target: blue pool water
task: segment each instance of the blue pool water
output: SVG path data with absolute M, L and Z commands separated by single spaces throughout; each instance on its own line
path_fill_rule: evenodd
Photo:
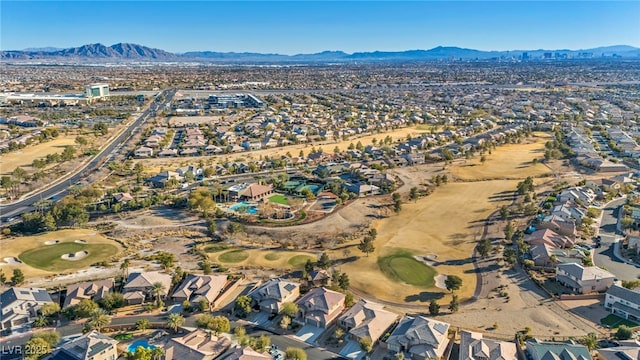
M 250 214 L 253 215 L 257 213 L 258 211 L 257 207 L 247 202 L 240 202 L 242 203 L 237 203 L 231 206 L 230 205 L 230 210 L 234 211 L 238 213 Z
M 129 345 L 127 349 L 129 352 L 134 353 L 138 347 L 148 348 L 149 349 L 153 349 L 157 347 L 149 344 L 147 339 L 138 339 Z

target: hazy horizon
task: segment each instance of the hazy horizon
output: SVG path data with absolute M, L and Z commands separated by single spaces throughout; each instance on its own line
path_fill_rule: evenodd
M 192 51 L 245 52 L 288 54 L 315 53 L 323 51 L 365 52 L 370 51 L 400 51 L 449 46 L 490 51 L 553 49 L 578 50 L 604 46 L 625 45 L 640 47 L 640 1 L 557 1 L 423 1 L 403 2 L 374 1 L 339 2 L 289 1 L 280 2 L 262 1 L 196 1 L 186 2 L 164 1 L 106 1 L 94 2 L 82 1 L 2 1 L 1 50 L 50 47 L 66 48 L 101 42 L 107 46 L 118 43 L 133 43 L 176 53 Z

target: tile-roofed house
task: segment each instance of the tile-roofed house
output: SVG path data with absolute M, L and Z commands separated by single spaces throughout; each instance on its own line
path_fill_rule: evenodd
M 0 330 L 13 329 L 31 323 L 37 317 L 38 311 L 43 305 L 53 302 L 50 296 L 46 290 L 41 288 L 31 288 L 11 287 L 0 295 Z
M 359 301 L 341 316 L 338 321 L 339 325 L 347 331 L 350 337 L 357 341 L 366 338 L 371 339 L 374 345 L 384 333 L 391 327 L 398 317 L 397 314 L 384 310 L 383 305 L 368 301 L 363 299 Z
M 407 353 L 411 359 L 420 360 L 427 358 L 439 358 L 443 355 L 449 341 L 448 336 L 449 324 L 431 319 L 421 316 L 416 317 L 406 316 L 400 320 L 398 325 L 386 341 L 388 349 L 397 353 Z
M 605 291 L 613 285 L 615 276 L 609 272 L 596 266 L 583 267 L 581 264 L 571 263 L 559 264 L 556 268 L 556 280 L 562 284 L 570 288 L 575 292 L 585 294 L 593 292 L 598 292 Z
M 221 360 L 271 360 L 274 358 L 267 354 L 260 353 L 250 348 L 251 347 L 237 347 L 225 357 L 221 358 Z
M 296 321 L 322 328 L 326 327 L 338 317 L 344 308 L 345 295 L 322 287 L 323 288 L 314 288 L 296 302 L 299 308 L 300 316 Z
M 85 334 L 62 345 L 46 358 L 48 360 L 114 360 L 118 358 L 117 349 L 118 341 L 113 339 L 94 330 Z
M 156 294 L 153 293 L 153 284 L 157 282 L 161 283 L 163 285 L 163 289 L 160 293 L 160 297 L 163 298 L 167 295 L 171 287 L 171 275 L 155 271 L 153 272 L 139 272 L 131 273 L 128 278 L 126 283 L 123 287 L 123 294 L 125 301 L 129 304 L 139 304 L 145 301 L 145 299 L 155 299 Z
M 621 346 L 617 347 L 607 348 L 597 350 L 599 360 L 640 360 L 640 346 Z
M 123 192 L 119 193 L 113 194 L 113 200 L 117 203 L 124 203 L 135 200 L 134 199 L 133 196 L 129 193 L 127 192 L 121 193 Z
M 175 302 L 181 303 L 188 300 L 193 305 L 198 304 L 202 299 L 206 300 L 209 305 L 213 304 L 215 299 L 218 297 L 224 288 L 227 282 L 227 275 L 200 275 L 190 274 L 180 285 L 174 292 L 172 296 Z
M 64 303 L 63 308 L 66 307 L 75 305 L 84 299 L 90 299 L 97 302 L 114 290 L 114 281 L 113 277 L 108 279 L 76 283 L 68 286 Z
M 531 245 L 538 245 L 544 243 L 552 246 L 561 248 L 570 247 L 574 245 L 574 240 L 571 238 L 573 237 L 561 235 L 550 229 L 540 229 L 542 230 L 537 230 L 530 234 L 524 237 L 525 242 Z
M 250 297 L 259 305 L 260 311 L 272 313 L 280 313 L 283 303 L 296 301 L 300 294 L 300 284 L 279 278 L 275 278 L 268 281 L 249 294 Z
M 592 358 L 587 347 L 585 346 L 573 343 L 545 342 L 534 339 L 526 341 L 526 352 L 529 360 L 591 360 Z
M 511 342 L 500 341 L 482 338 L 484 334 L 463 330 L 460 333 L 461 340 L 458 360 L 517 360 L 517 355 L 516 344 Z
M 165 360 L 211 360 L 217 357 L 226 351 L 231 346 L 231 342 L 227 337 L 221 336 L 216 336 L 202 329 L 198 329 L 180 337 L 170 339 L 165 347 Z
M 628 289 L 616 284 L 615 284 L 607 290 L 605 298 L 605 308 L 617 315 L 626 319 L 640 323 L 640 288 L 632 289 Z
M 556 215 L 551 214 L 544 217 L 539 223 L 537 227 L 541 229 L 550 229 L 559 234 L 571 237 L 575 237 L 576 231 L 576 226 L 575 222 L 571 221 L 566 221 L 560 217 Z
M 331 277 L 327 271 L 322 269 L 318 270 L 315 270 L 309 273 L 308 276 L 308 281 L 310 281 L 313 285 L 318 286 L 326 286 L 328 282 Z

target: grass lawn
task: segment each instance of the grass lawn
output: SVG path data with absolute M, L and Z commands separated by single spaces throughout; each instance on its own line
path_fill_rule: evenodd
M 611 328 L 616 328 L 622 325 L 624 325 L 628 327 L 635 327 L 639 325 L 639 324 L 629 321 L 618 316 L 613 314 L 611 314 L 600 320 L 601 324 L 607 326 Z
M 434 277 L 437 272 L 431 267 L 414 259 L 411 253 L 407 251 L 398 251 L 389 255 L 378 257 L 378 264 L 383 274 L 393 280 L 398 280 L 411 285 L 429 288 L 435 285 Z
M 17 257 L 26 264 L 39 269 L 50 271 L 59 271 L 83 268 L 95 263 L 105 260 L 114 255 L 118 252 L 117 247 L 109 244 L 81 244 L 73 242 L 66 242 L 53 245 L 48 245 L 25 251 Z M 73 261 L 62 259 L 61 256 L 65 254 L 78 252 L 83 250 L 89 253 L 85 258 Z
M 463 165 L 452 167 L 451 170 L 452 175 L 464 180 L 468 180 L 472 181 L 477 180 L 504 179 L 520 179 L 529 176 L 537 177 L 542 176 L 547 176 L 552 174 L 551 170 L 539 163 L 534 164 L 531 162 L 535 159 L 541 160 L 544 156 L 544 144 L 550 139 L 550 135 L 543 133 L 535 133 L 536 136 L 531 138 L 531 143 L 519 144 L 511 144 L 503 145 L 492 151 L 492 154 L 485 154 L 486 160 L 485 164 L 481 163 L 479 156 L 471 160 L 467 160 Z
M 272 252 L 265 255 L 264 258 L 269 261 L 273 261 L 277 260 L 281 258 L 281 254 L 276 252 Z
M 275 203 L 283 205 L 289 205 L 287 197 L 284 195 L 279 194 L 275 194 L 268 198 L 269 201 Z
M 288 260 L 288 264 L 294 267 L 295 268 L 303 268 L 307 261 L 310 260 L 313 262 L 317 259 L 313 257 L 308 255 L 295 255 Z
M 67 136 L 60 136 L 57 138 L 44 143 L 32 146 L 28 146 L 23 149 L 5 154 L 2 155 L 2 159 L 0 161 L 0 174 L 5 175 L 10 173 L 18 166 L 29 167 L 25 170 L 33 170 L 30 165 L 33 163 L 33 160 L 43 158 L 50 154 L 57 153 L 61 153 L 66 145 L 75 145 L 75 135 L 71 135 Z
M 229 246 L 222 244 L 215 244 L 213 245 L 207 245 L 202 249 L 207 253 L 214 253 L 222 251 L 229 249 Z
M 222 254 L 218 257 L 219 261 L 227 263 L 237 263 L 241 262 L 245 260 L 249 257 L 249 253 L 245 252 L 247 251 L 236 249 L 238 250 L 233 250 L 226 252 Z

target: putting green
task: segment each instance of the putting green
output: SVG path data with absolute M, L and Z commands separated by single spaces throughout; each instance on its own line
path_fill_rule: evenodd
M 268 198 L 269 201 L 275 203 L 283 205 L 289 205 L 288 200 L 289 199 L 285 196 L 280 194 L 275 194 Z
M 280 254 L 276 252 L 270 252 L 264 256 L 265 259 L 269 261 L 273 261 L 277 260 L 281 258 L 281 254 Z
M 309 259 L 310 260 L 315 263 L 316 259 L 317 258 L 307 255 L 295 255 L 288 260 L 288 264 L 296 268 L 303 268 Z
M 106 260 L 118 253 L 118 249 L 115 245 L 101 243 L 97 244 L 84 244 L 72 242 L 65 242 L 52 245 L 48 245 L 25 251 L 21 253 L 18 257 L 24 263 L 35 268 L 48 271 L 56 271 L 73 270 L 86 267 L 98 262 Z M 87 250 L 88 256 L 75 260 L 67 260 L 60 258 L 66 254 L 75 253 Z
M 232 263 L 237 263 L 241 262 L 245 260 L 249 257 L 249 253 L 243 250 L 232 250 L 221 254 L 218 258 L 219 262 Z
M 399 251 L 385 256 L 378 257 L 378 264 L 382 272 L 390 279 L 396 281 L 401 281 L 408 284 L 428 288 L 432 287 L 436 284 L 434 279 L 436 272 L 433 268 L 415 259 L 409 251 Z

